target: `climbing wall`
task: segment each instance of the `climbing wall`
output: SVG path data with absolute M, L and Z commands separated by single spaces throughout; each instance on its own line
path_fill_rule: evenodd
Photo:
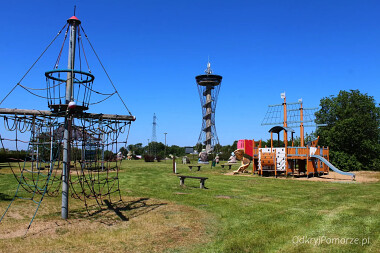
M 259 151 L 259 170 L 263 169 L 263 171 L 268 170 L 266 171 L 273 170 L 274 170 L 273 166 L 268 166 L 266 165 L 262 166 L 261 163 L 261 155 L 264 155 L 269 153 L 274 152 L 276 156 L 277 170 L 278 171 L 285 171 L 286 165 L 286 161 L 285 148 L 260 148 Z

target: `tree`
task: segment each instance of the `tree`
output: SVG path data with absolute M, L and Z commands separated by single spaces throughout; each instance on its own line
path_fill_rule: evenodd
M 144 149 L 149 153 L 155 157 L 160 154 L 163 154 L 165 149 L 165 145 L 163 143 L 159 142 L 150 142 Z
M 184 147 L 180 147 L 176 145 L 173 145 L 169 147 L 168 148 L 167 154 L 168 153 L 179 157 L 180 156 L 184 156 L 185 154 L 185 149 Z
M 123 156 L 127 156 L 128 155 L 128 151 L 125 147 L 121 147 L 119 150 L 119 152 L 121 152 Z
M 373 97 L 366 94 L 362 94 L 357 90 L 351 90 L 349 91 L 340 91 L 336 97 L 332 96 L 321 99 L 320 104 L 321 108 L 316 114 L 316 124 L 327 124 L 327 126 L 318 128 L 315 134 L 320 137 L 319 145 L 330 146 L 330 156 L 332 163 L 342 170 L 380 170 L 380 110 Z
M 195 146 L 194 148 L 199 154 L 201 152 L 204 147 L 205 149 L 204 145 L 201 144 L 203 143 L 198 142 Z
M 142 155 L 144 152 L 144 150 L 142 146 L 142 143 L 138 143 L 136 144 L 132 144 L 128 145 L 127 150 L 132 152 L 135 155 Z

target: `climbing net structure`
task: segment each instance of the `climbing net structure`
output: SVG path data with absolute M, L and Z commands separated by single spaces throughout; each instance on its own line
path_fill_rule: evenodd
M 19 86 L 38 98 L 46 99 L 49 110 L 37 110 L 0 108 L 0 117 L 3 122 L 5 131 L 0 132 L 1 152 L 10 151 L 6 161 L 18 183 L 14 197 L 0 218 L 0 223 L 10 210 L 13 202 L 19 199 L 28 200 L 35 204 L 36 208 L 28 227 L 30 227 L 45 196 L 58 196 L 62 191 L 62 218 L 67 219 L 68 208 L 67 200 L 69 196 L 83 201 L 89 216 L 93 213 L 96 207 L 101 208 L 104 202 L 113 203 L 121 200 L 119 180 L 119 171 L 123 156 L 117 151 L 127 143 L 131 122 L 135 120 L 118 92 L 94 49 L 79 20 L 73 15 L 32 66 L 0 104 Z M 25 77 L 63 31 L 65 31 L 62 45 L 53 69 L 45 72 L 46 88 L 33 88 L 27 87 L 21 83 Z M 82 33 L 84 34 L 95 56 L 98 60 L 113 88 L 113 92 L 103 93 L 94 89 L 94 76 L 91 72 L 83 46 Z M 128 114 L 120 115 L 85 113 L 91 105 L 104 102 L 117 93 Z M 69 36 L 68 69 L 60 69 L 60 61 L 64 47 Z M 91 99 L 94 94 L 101 98 L 93 103 Z M 74 68 L 74 61 L 78 61 L 79 69 Z M 86 71 L 82 70 L 83 65 L 87 67 Z
M 306 123 L 305 127 L 315 127 L 315 113 L 319 108 L 302 108 L 302 102 L 296 102 L 294 103 L 287 103 L 286 106 L 287 113 L 286 114 L 286 121 L 288 127 L 298 127 L 301 122 Z M 261 124 L 262 125 L 283 125 L 285 120 L 284 115 L 284 104 L 277 104 L 275 105 L 269 105 L 265 116 Z M 301 121 L 301 110 L 303 115 L 302 114 L 303 119 Z

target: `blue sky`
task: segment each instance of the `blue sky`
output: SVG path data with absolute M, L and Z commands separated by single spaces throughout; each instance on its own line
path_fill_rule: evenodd
M 221 145 L 227 145 L 238 139 L 269 139 L 268 126 L 261 126 L 268 105 L 281 103 L 280 93 L 285 91 L 289 102 L 303 98 L 305 107 L 317 107 L 321 98 L 338 94 L 339 90 L 357 89 L 374 97 L 380 103 L 380 1 L 279 1 L 208 1 L 204 0 L 178 1 L 93 1 L 5 1 L 0 11 L 2 19 L 0 47 L 0 67 L 2 75 L 2 98 L 16 84 L 73 13 L 73 5 L 77 6 L 76 15 L 79 19 L 112 79 L 133 115 L 137 117 L 131 128 L 129 143 L 146 142 L 151 138 L 153 112 L 158 116 L 157 139 L 164 143 L 164 132 L 168 132 L 167 139 L 169 145 L 192 146 L 198 140 L 201 124 L 201 108 L 195 81 L 195 75 L 203 74 L 209 57 L 213 71 L 223 77 L 216 113 L 216 127 Z M 55 62 L 62 40 L 58 40 L 48 51 L 24 81 L 24 85 L 36 88 L 45 88 L 44 72 L 51 69 Z M 46 100 L 36 99 L 18 87 L 0 107 L 47 109 Z M 90 55 L 89 59 L 95 79 L 95 89 L 103 91 L 113 91 L 95 58 Z M 121 103 L 116 98 L 91 108 L 91 112 L 127 114 Z M 87 46 L 86 52 L 92 52 Z

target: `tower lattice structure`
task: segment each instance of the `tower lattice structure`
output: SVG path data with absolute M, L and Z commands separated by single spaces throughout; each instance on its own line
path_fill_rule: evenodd
M 156 150 L 157 138 L 156 131 L 157 125 L 157 121 L 156 123 L 157 119 L 155 112 L 153 116 L 152 131 L 151 141 L 152 145 L 152 149 L 151 151 L 153 155 L 156 155 Z
M 202 110 L 202 126 L 198 141 L 200 143 L 205 147 L 207 153 L 213 152 L 215 145 L 219 143 L 215 125 L 215 111 L 218 97 L 221 85 L 222 76 L 213 74 L 211 69 L 210 62 L 208 62 L 207 67 L 205 74 L 196 76 L 197 87 L 199 93 Z

